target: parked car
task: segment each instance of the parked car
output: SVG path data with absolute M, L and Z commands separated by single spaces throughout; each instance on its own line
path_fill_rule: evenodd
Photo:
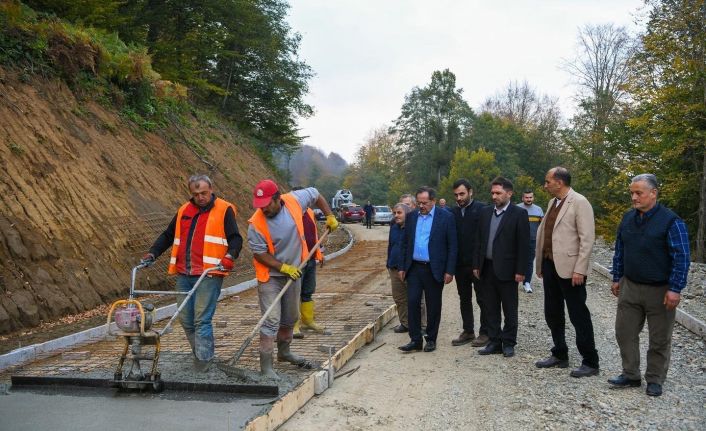
M 323 212 L 323 211 L 317 208 L 315 208 L 314 210 L 313 208 L 314 215 L 316 220 L 321 221 L 326 219 L 326 217 Z
M 359 222 L 365 219 L 365 213 L 362 207 L 356 204 L 352 203 L 350 204 L 343 204 L 339 209 L 339 220 L 344 223 L 349 222 Z
M 375 214 L 373 220 L 373 224 L 380 224 L 384 225 L 388 224 L 392 224 L 393 216 L 392 210 L 387 206 L 375 206 Z

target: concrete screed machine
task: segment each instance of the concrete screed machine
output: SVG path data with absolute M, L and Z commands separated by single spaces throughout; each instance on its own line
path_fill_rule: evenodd
M 137 271 L 150 266 L 154 261 L 143 261 L 132 269 L 130 290 L 128 299 L 118 300 L 111 305 L 107 318 L 107 333 L 111 335 L 124 338 L 124 347 L 114 374 L 112 382 L 113 387 L 124 389 L 151 389 L 155 392 L 160 392 L 164 390 L 164 385 L 158 367 L 160 348 L 160 338 L 171 331 L 171 325 L 209 272 L 217 270 L 225 271 L 220 265 L 205 270 L 189 292 L 136 290 L 135 285 Z M 156 320 L 154 304 L 139 301 L 134 298 L 138 295 L 148 294 L 166 295 L 185 295 L 184 299 L 164 328 L 160 330 L 151 329 Z M 113 317 L 118 331 L 113 332 L 111 323 Z M 148 363 L 149 372 L 142 368 L 144 361 Z

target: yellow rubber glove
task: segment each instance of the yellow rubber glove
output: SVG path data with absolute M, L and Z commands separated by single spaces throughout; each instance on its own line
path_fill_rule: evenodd
M 326 225 L 329 229 L 332 232 L 338 228 L 339 224 L 337 220 L 336 219 L 335 215 L 331 214 L 331 215 L 326 216 Z
M 279 271 L 280 272 L 290 277 L 291 279 L 296 280 L 301 277 L 302 273 L 301 272 L 297 267 L 284 263 L 283 263 Z

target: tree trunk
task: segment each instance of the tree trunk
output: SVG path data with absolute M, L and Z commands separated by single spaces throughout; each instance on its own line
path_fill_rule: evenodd
M 706 262 L 706 181 L 706 151 L 704 152 L 700 185 L 700 199 L 697 220 L 697 229 L 695 247 L 695 252 L 693 258 L 694 262 Z M 706 142 L 703 148 L 706 150 Z
M 706 139 L 703 148 L 704 149 L 701 173 L 700 190 L 700 198 L 697 216 L 697 228 L 695 248 L 693 259 L 696 262 L 706 262 L 706 175 Z M 702 101 L 706 106 L 706 82 L 702 73 L 701 84 L 702 82 L 703 97 Z M 701 71 L 704 72 L 703 61 L 706 53 L 702 44 L 700 52 L 702 63 Z M 704 5 L 704 10 L 706 13 L 706 5 Z

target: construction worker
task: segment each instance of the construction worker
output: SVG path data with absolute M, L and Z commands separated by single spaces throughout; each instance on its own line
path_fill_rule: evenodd
M 290 347 L 293 336 L 293 328 L 299 316 L 299 309 L 301 290 L 300 278 L 302 274 L 298 267 L 308 254 L 308 247 L 305 239 L 304 226 L 304 216 L 306 209 L 316 206 L 326 215 L 326 225 L 332 231 L 338 227 L 338 223 L 325 200 L 314 187 L 281 194 L 276 184 L 270 180 L 261 180 L 253 190 L 253 207 L 257 209 L 249 221 L 248 242 L 253 254 L 256 277 L 258 281 L 258 293 L 261 312 L 265 312 L 290 279 L 295 280 L 264 322 L 260 330 L 260 359 L 261 375 L 272 378 L 279 378 L 273 369 L 273 356 L 275 336 L 277 343 L 277 360 L 294 364 L 303 368 L 313 368 L 313 363 L 291 352 Z
M 295 324 L 293 336 L 299 339 L 304 337 L 301 328 L 310 329 L 321 334 L 325 332 L 325 327 L 317 323 L 314 318 L 314 302 L 312 298 L 316 288 L 316 266 L 318 261 L 323 264 L 324 256 L 320 247 L 302 271 L 301 284 L 301 293 L 300 314 L 299 318 Z M 319 239 L 314 211 L 309 207 L 303 219 L 304 234 L 308 249 L 311 250 Z M 301 190 L 304 187 L 293 187 L 292 191 Z
M 148 252 L 143 257 L 143 262 L 150 263 L 172 246 L 168 274 L 177 274 L 176 287 L 179 292 L 189 292 L 206 269 L 215 267 L 219 264 L 227 271 L 231 271 L 242 248 L 243 240 L 239 232 L 235 218 L 237 211 L 234 205 L 214 195 L 210 178 L 205 175 L 192 175 L 187 182 L 192 198 L 180 207 L 177 213 L 166 229 L 156 240 Z M 179 318 L 195 358 L 194 365 L 197 371 L 207 372 L 212 363 L 214 355 L 214 342 L 212 321 L 223 280 L 227 272 L 211 271 L 201 283 L 180 313 Z M 185 297 L 181 296 L 178 301 L 179 306 Z

